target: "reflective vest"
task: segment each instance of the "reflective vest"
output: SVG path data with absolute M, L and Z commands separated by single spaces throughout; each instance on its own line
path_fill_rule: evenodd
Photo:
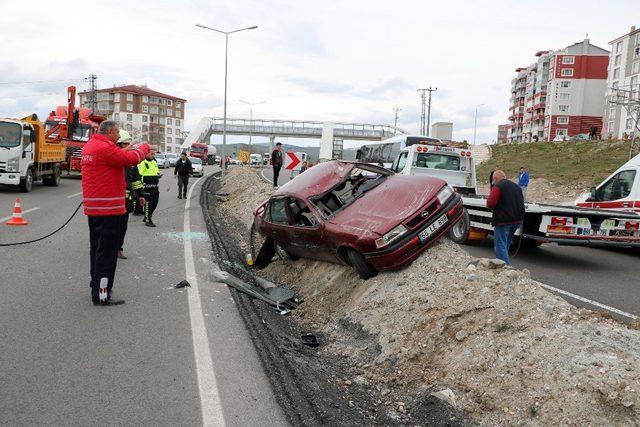
M 159 169 L 156 160 L 148 160 L 144 159 L 138 166 L 138 169 L 145 187 L 150 188 L 158 187 L 159 177 Z

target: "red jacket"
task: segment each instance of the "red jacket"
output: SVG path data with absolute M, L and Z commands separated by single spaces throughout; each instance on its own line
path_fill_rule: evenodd
M 81 164 L 82 170 L 82 189 L 85 215 L 92 216 L 112 216 L 126 214 L 125 199 L 125 191 L 126 185 L 124 171 L 124 167 L 136 165 L 144 159 L 149 151 L 149 147 L 146 143 L 134 150 L 126 150 L 118 147 L 104 135 L 95 133 L 83 147 Z

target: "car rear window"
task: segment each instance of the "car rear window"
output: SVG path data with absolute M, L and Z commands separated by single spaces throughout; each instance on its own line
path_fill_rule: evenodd
M 418 153 L 415 162 L 414 166 L 419 167 L 452 170 L 456 171 L 460 170 L 460 158 L 456 156 L 432 153 Z

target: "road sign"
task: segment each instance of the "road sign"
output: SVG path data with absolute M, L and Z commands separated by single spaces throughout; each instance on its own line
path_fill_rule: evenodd
M 246 150 L 240 150 L 238 153 L 238 160 L 242 162 L 243 163 L 249 163 L 250 161 L 250 152 Z
M 289 152 L 285 152 L 284 159 L 284 169 L 292 171 L 296 170 L 296 171 L 301 169 L 302 163 L 303 153 L 297 152 L 287 151 Z

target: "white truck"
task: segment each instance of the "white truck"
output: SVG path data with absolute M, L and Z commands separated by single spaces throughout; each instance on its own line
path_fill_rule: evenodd
M 543 243 L 555 243 L 563 245 L 640 247 L 640 216 L 635 213 L 602 209 L 594 201 L 592 206 L 580 207 L 560 206 L 532 203 L 525 203 L 525 216 L 523 220 L 523 226 L 516 234 L 522 237 L 521 244 L 532 246 L 537 246 Z M 473 240 L 482 240 L 494 231 L 491 224 L 492 212 L 486 205 L 486 196 L 477 195 L 477 187 L 474 158 L 471 151 L 465 148 L 457 148 L 441 144 L 412 144 L 400 149 L 391 167 L 394 172 L 406 175 L 414 175 L 423 174 L 441 178 L 462 195 L 465 213 L 460 221 L 451 229 L 450 236 L 455 242 L 464 243 Z M 638 180 L 632 179 L 640 166 L 639 162 L 628 164 L 594 190 L 595 195 L 608 194 L 607 185 L 615 176 L 625 189 L 621 194 L 631 196 L 633 190 L 640 191 Z M 636 206 L 638 198 L 633 201 L 620 201 L 615 203 L 630 203 Z
M 262 165 L 263 159 L 262 155 L 260 154 L 252 153 L 254 154 L 250 154 L 250 165 Z

